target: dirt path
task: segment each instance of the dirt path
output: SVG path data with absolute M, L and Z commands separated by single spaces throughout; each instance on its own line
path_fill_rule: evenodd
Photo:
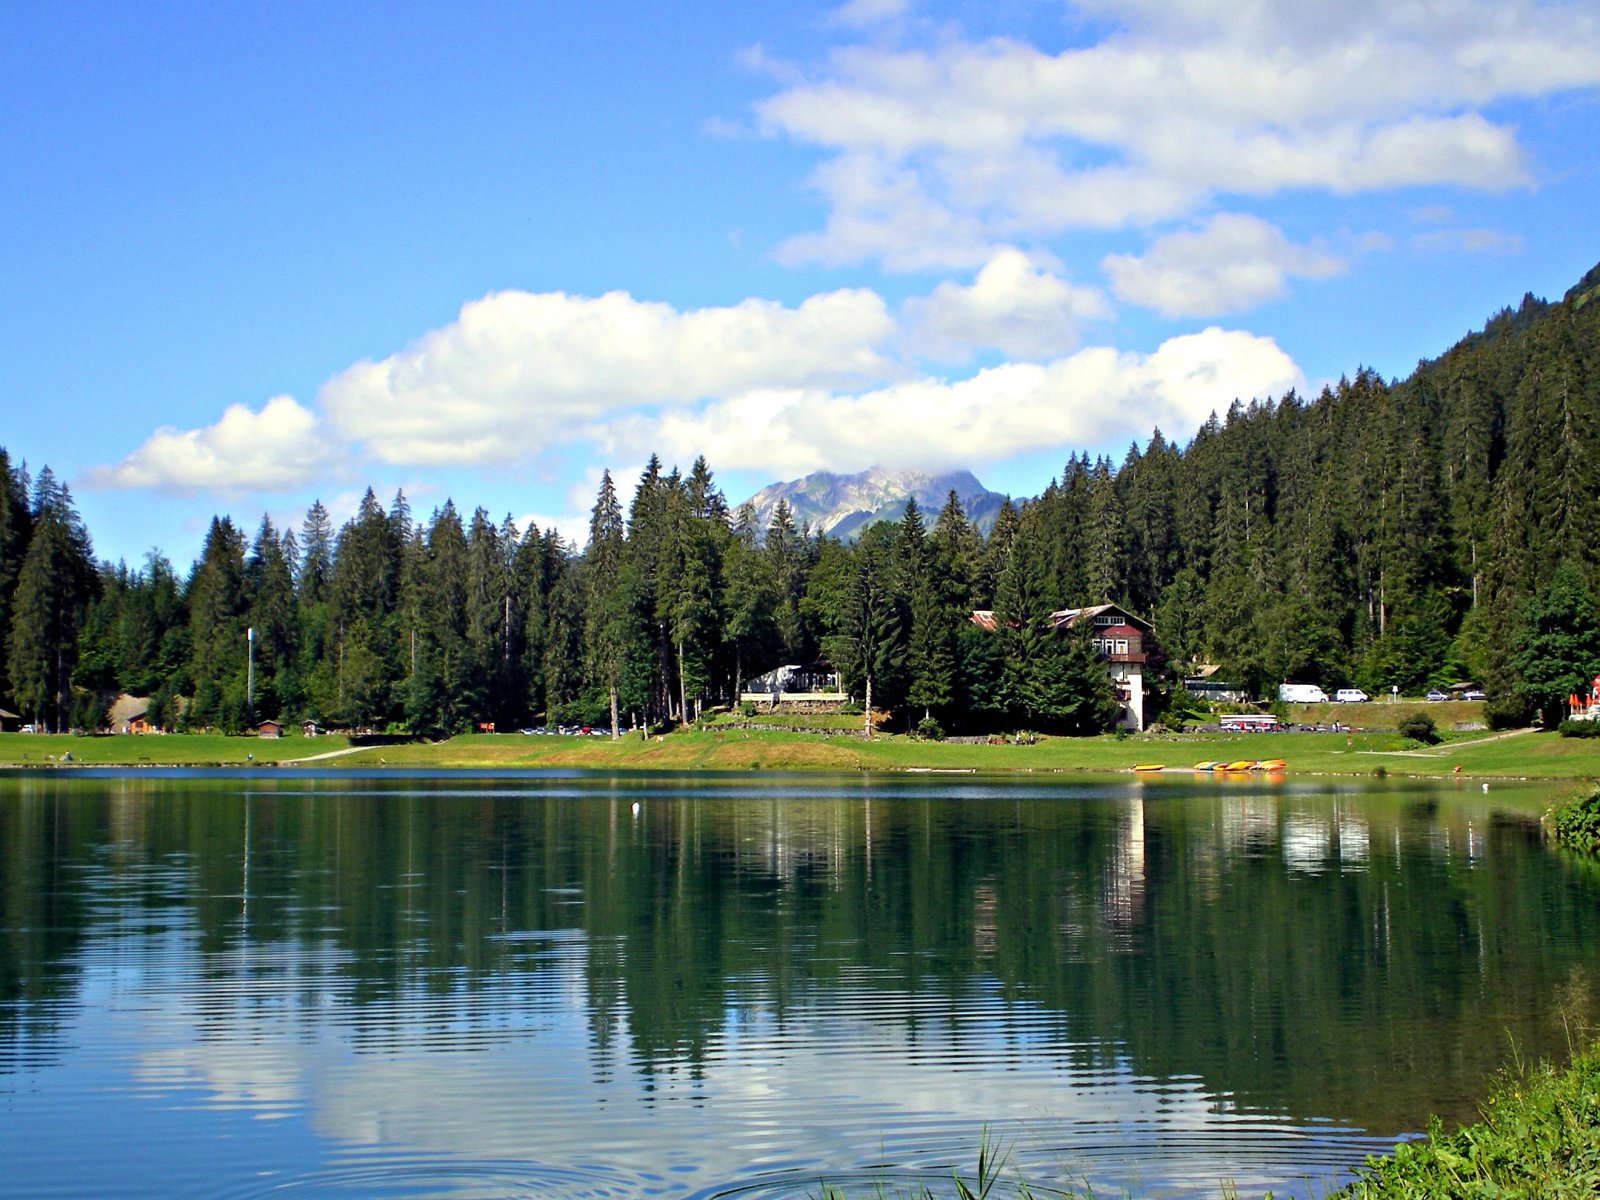
M 1506 731 L 1464 741 L 1456 741 L 1428 750 L 1380 751 L 1363 750 L 1356 753 L 1378 756 L 1438 758 L 1449 757 L 1463 749 L 1537 732 L 1532 726 L 1514 730 Z
M 285 765 L 300 764 L 327 760 L 360 753 L 371 747 L 349 747 L 298 758 L 278 760 L 278 765 Z

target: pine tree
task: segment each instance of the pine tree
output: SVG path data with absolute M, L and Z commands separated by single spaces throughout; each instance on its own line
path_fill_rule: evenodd
M 249 714 L 252 720 L 256 714 L 280 715 L 284 705 L 298 703 L 298 691 L 292 675 L 296 609 L 292 572 L 280 538 L 271 520 L 264 516 L 243 568 L 248 627 L 255 630 L 255 682 L 254 711 Z
M 584 567 L 584 616 L 583 635 L 584 657 L 587 671 L 605 692 L 612 739 L 620 737 L 620 692 L 630 644 L 634 637 L 632 600 L 623 584 L 625 532 L 620 504 L 609 471 L 605 471 L 590 519 L 589 538 Z
M 935 573 L 934 557 L 927 541 L 921 514 L 913 496 L 907 502 L 900 528 L 901 595 L 905 597 L 905 617 L 907 624 L 907 702 L 923 710 L 924 720 L 931 719 L 933 709 L 945 709 L 954 701 L 956 680 L 956 624 Z
M 776 505 L 766 533 L 765 548 L 775 596 L 774 620 L 781 651 L 787 662 L 800 662 L 803 657 L 805 637 L 800 601 L 804 591 L 804 540 L 794 523 L 791 511 L 785 500 L 780 499 Z
M 828 541 L 815 575 L 818 585 L 816 601 L 825 622 L 824 653 L 840 674 L 846 691 L 862 698 L 868 735 L 874 708 L 894 709 L 904 698 L 906 643 L 899 602 L 896 526 L 880 521 L 864 530 L 853 552 Z
M 1548 583 L 1522 608 L 1510 648 L 1510 666 L 1514 674 L 1513 694 L 1529 709 L 1540 713 L 1546 728 L 1553 728 L 1560 722 L 1568 696 L 1587 694 L 1593 679 L 1600 676 L 1600 611 L 1579 567 L 1567 561 L 1558 566 Z
M 9 679 L 9 641 L 12 625 L 11 617 L 14 594 L 32 532 L 32 514 L 29 508 L 26 474 L 21 468 L 13 468 L 7 451 L 0 446 L 0 697 L 13 694 Z
M 248 718 L 246 698 L 248 603 L 245 591 L 244 538 L 228 517 L 215 517 L 210 525 L 200 559 L 190 577 L 186 597 L 190 611 L 191 675 L 195 689 L 191 705 L 184 713 L 185 723 L 192 727 L 219 727 L 228 732 L 242 731 Z
M 747 502 L 740 508 L 724 561 L 722 608 L 724 612 L 724 632 L 733 656 L 733 671 L 736 687 L 741 688 L 746 675 L 762 673 L 769 665 L 776 639 L 775 611 L 777 600 L 777 584 L 767 569 L 763 553 L 757 544 L 756 516 L 753 505 Z

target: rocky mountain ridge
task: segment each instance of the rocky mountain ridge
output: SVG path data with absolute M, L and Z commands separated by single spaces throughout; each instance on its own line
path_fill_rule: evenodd
M 908 497 L 914 496 L 930 526 L 954 489 L 969 520 L 987 535 L 1006 496 L 987 490 L 969 470 L 940 473 L 895 470 L 877 466 L 851 475 L 819 471 L 797 480 L 770 484 L 748 500 L 754 506 L 758 529 L 766 530 L 780 499 L 787 502 L 797 528 L 808 523 L 812 531 L 851 541 L 866 527 L 877 520 L 900 520 Z

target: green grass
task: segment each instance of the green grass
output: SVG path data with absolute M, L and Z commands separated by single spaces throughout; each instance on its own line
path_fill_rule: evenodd
M 862 730 L 865 726 L 863 714 L 759 712 L 747 719 L 737 712 L 719 714 L 712 724 L 713 728 L 746 727 L 850 732 Z
M 1448 776 L 1494 779 L 1586 780 L 1600 778 L 1600 740 L 1560 738 L 1556 733 L 1464 734 L 1436 747 L 1421 747 L 1389 732 L 1226 734 L 1041 739 L 1036 745 L 973 745 L 929 742 L 880 732 L 874 739 L 717 726 L 644 739 L 636 733 L 616 742 L 599 737 L 464 735 L 438 743 L 416 743 L 363 749 L 315 764 L 345 767 L 507 768 L 552 767 L 639 770 L 928 770 L 994 772 L 1123 772 L 1142 762 L 1185 771 L 1199 760 L 1284 758 L 1290 774 Z M 207 765 L 284 762 L 347 748 L 346 740 L 336 736 L 271 740 L 202 735 L 84 737 L 0 734 L 0 764 L 19 766 L 55 765 L 70 751 L 74 763 L 90 765 Z
M 85 765 L 188 766 L 244 764 L 252 759 L 258 763 L 272 763 L 349 748 L 348 739 L 336 735 L 311 738 L 288 736 L 277 739 L 200 734 L 86 736 L 0 733 L 0 764 L 16 766 L 58 766 L 69 753 L 73 763 Z
M 1395 730 L 1405 717 L 1418 713 L 1424 713 L 1433 719 L 1441 732 L 1450 733 L 1458 724 L 1485 725 L 1484 702 L 1455 700 L 1435 702 L 1402 699 L 1395 701 L 1382 699 L 1363 703 L 1292 704 L 1285 707 L 1292 722 L 1308 724 L 1331 724 L 1335 722 L 1365 730 Z
M 1399 1145 L 1391 1156 L 1370 1160 L 1358 1180 L 1335 1195 L 1344 1200 L 1408 1200 L 1425 1197 L 1517 1197 L 1529 1200 L 1595 1196 L 1600 1190 L 1600 1049 L 1592 1047 L 1563 1070 L 1547 1064 L 1507 1074 L 1480 1108 L 1481 1120 L 1446 1135 L 1436 1121 L 1424 1141 Z

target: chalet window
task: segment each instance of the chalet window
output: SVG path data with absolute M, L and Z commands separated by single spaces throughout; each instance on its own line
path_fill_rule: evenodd
M 1121 655 L 1126 655 L 1128 652 L 1128 641 L 1125 639 L 1117 639 L 1115 643 L 1115 653 Z
M 1095 626 L 1112 626 L 1118 623 L 1120 619 L 1113 615 L 1105 614 L 1095 616 L 1094 621 Z

